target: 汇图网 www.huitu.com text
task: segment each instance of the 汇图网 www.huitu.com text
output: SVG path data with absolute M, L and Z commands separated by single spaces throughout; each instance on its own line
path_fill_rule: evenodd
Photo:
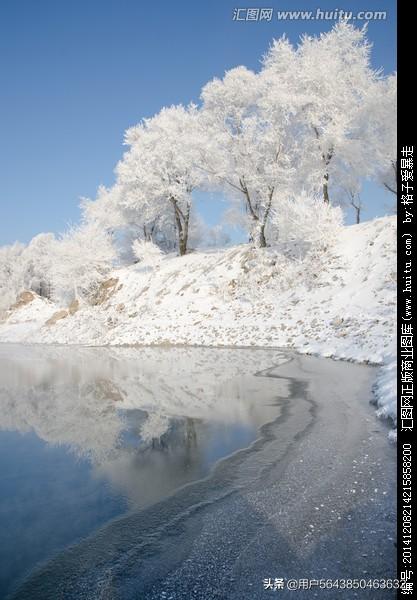
M 273 20 L 303 20 L 307 21 L 316 20 L 327 20 L 331 21 L 345 19 L 349 21 L 359 21 L 386 20 L 387 16 L 387 11 L 363 10 L 356 12 L 341 9 L 325 10 L 318 8 L 313 11 L 282 11 L 271 8 L 235 8 L 233 12 L 233 21 L 248 21 L 257 22 L 264 21 L 269 22 Z

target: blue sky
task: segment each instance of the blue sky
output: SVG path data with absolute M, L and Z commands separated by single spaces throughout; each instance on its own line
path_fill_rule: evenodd
M 396 3 L 392 0 L 347 1 L 311 0 L 213 0 L 209 1 L 161 0 L 147 4 L 138 0 L 1 0 L 0 7 L 0 200 L 1 205 L 0 244 L 10 243 L 17 239 L 25 242 L 41 231 L 62 232 L 68 223 L 78 221 L 80 196 L 94 197 L 99 184 L 111 185 L 113 178 L 113 170 L 123 151 L 122 143 L 124 130 L 144 117 L 152 115 L 164 105 L 198 100 L 202 85 L 215 76 L 222 76 L 225 70 L 240 64 L 256 69 L 272 38 L 286 33 L 293 42 L 304 32 L 315 33 L 329 29 L 333 23 L 326 21 L 236 22 L 231 19 L 235 7 L 261 7 L 288 10 L 386 10 L 387 20 L 369 22 L 369 38 L 374 43 L 373 64 L 388 73 L 396 69 Z M 385 213 L 393 198 L 368 184 L 364 197 L 368 205 L 367 218 Z M 213 203 L 203 210 L 208 221 L 215 222 L 218 217 L 218 203 Z

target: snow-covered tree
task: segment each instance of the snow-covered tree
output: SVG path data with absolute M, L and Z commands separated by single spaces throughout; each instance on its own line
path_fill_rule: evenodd
M 22 291 L 32 291 L 41 296 L 50 298 L 52 291 L 51 266 L 54 260 L 56 243 L 55 236 L 51 233 L 41 233 L 33 238 L 28 245 L 18 243 L 0 248 L 0 292 L 1 298 L 0 309 L 8 308 Z
M 67 302 L 73 299 L 86 297 L 93 292 L 95 288 L 105 277 L 113 267 L 113 263 L 116 258 L 116 253 L 112 242 L 111 235 L 96 222 L 90 222 L 71 229 L 63 234 L 56 243 L 55 254 L 51 263 L 51 276 L 53 287 L 53 295 L 58 301 Z
M 222 80 L 215 79 L 207 84 L 202 91 L 202 123 L 205 129 L 205 148 L 203 169 L 211 182 L 244 203 L 250 226 L 250 236 L 255 245 L 263 248 L 266 244 L 265 230 L 272 207 L 287 194 L 291 176 L 292 162 L 292 146 L 287 125 L 289 121 L 287 107 L 276 92 L 273 104 L 268 98 L 268 86 L 266 80 L 244 67 L 238 67 L 227 72 Z
M 112 237 L 113 243 L 118 252 L 121 263 L 131 263 L 134 259 L 132 248 L 133 241 L 137 239 L 152 240 L 156 232 L 156 218 L 152 222 L 146 210 L 140 210 L 140 204 L 137 200 L 134 206 L 127 201 L 121 186 L 116 183 L 111 187 L 107 188 L 103 186 L 99 186 L 95 200 L 82 199 L 81 206 L 84 223 L 94 223 L 105 231 Z
M 394 74 L 378 81 L 374 87 L 373 93 L 368 96 L 367 102 L 358 118 L 359 123 L 367 150 L 367 162 L 372 164 L 372 177 L 389 191 L 395 195 L 397 194 L 397 122 L 396 118 L 397 110 L 397 75 Z
M 361 220 L 361 214 L 363 207 L 363 206 L 360 194 L 358 193 L 349 192 L 349 194 L 350 206 L 354 209 L 355 213 L 355 220 L 356 224 L 359 224 Z
M 22 254 L 22 266 L 24 270 L 23 279 L 23 288 L 34 291 L 41 296 L 51 298 L 53 285 L 52 278 L 51 267 L 55 257 L 56 247 L 57 241 L 54 234 L 50 233 L 41 233 L 34 237 L 25 248 Z
M 0 310 L 6 309 L 15 301 L 18 294 L 23 290 L 22 255 L 24 248 L 23 244 L 16 242 L 14 244 L 0 247 Z
M 328 32 L 316 37 L 304 36 L 298 48 L 293 48 L 285 39 L 274 42 L 264 59 L 264 71 L 270 82 L 271 96 L 274 89 L 281 90 L 292 106 L 294 131 L 302 147 L 301 160 L 298 165 L 299 189 L 306 189 L 313 193 L 321 192 L 326 204 L 330 201 L 329 186 L 346 187 L 346 178 L 358 180 L 371 174 L 374 160 L 369 151 L 369 141 L 359 117 L 364 114 L 371 98 L 376 94 L 380 74 L 372 69 L 370 61 L 370 45 L 366 37 L 366 28 L 357 29 L 345 21 L 341 21 Z
M 114 185 L 108 188 L 100 184 L 95 200 L 91 200 L 87 198 L 82 198 L 80 206 L 82 211 L 83 221 L 87 223 L 95 223 L 107 232 L 112 233 L 125 227 L 128 223 L 127 215 L 124 214 L 121 204 L 121 191 L 120 186 Z
M 192 199 L 192 192 L 200 183 L 203 177 L 201 170 L 196 167 L 196 153 L 198 149 L 199 129 L 197 108 L 191 104 L 189 107 L 177 106 L 162 109 L 160 113 L 150 119 L 146 119 L 126 132 L 125 141 L 131 147 L 117 167 L 117 180 L 121 190 L 121 204 L 125 212 L 141 213 L 145 239 L 151 239 L 154 226 L 164 230 L 164 224 L 174 221 L 178 244 L 179 254 L 183 255 L 187 252 Z
M 266 246 L 266 232 L 272 233 L 278 222 L 269 223 L 271 211 L 279 215 L 279 204 L 292 197 L 300 197 L 303 190 L 312 196 L 320 192 L 327 204 L 330 200 L 330 188 L 337 204 L 347 188 L 359 192 L 363 178 L 376 178 L 392 191 L 395 172 L 395 78 L 385 79 L 370 66 L 370 49 L 365 28 L 359 30 L 343 20 L 330 31 L 315 37 L 304 36 L 296 48 L 285 37 L 274 41 L 265 56 L 259 74 L 240 66 L 228 71 L 222 79 L 215 79 L 203 87 L 201 110 L 194 105 L 165 107 L 156 116 L 144 120 L 126 132 L 125 141 L 129 148 L 116 168 L 117 181 L 112 188 L 99 188 L 97 200 L 83 205 L 87 221 L 93 220 L 112 233 L 115 243 L 131 256 L 132 242 L 137 239 L 153 242 L 165 250 L 171 250 L 175 243 L 181 255 L 186 252 L 190 242 L 190 227 L 201 239 L 201 226 L 196 218 L 192 219 L 192 191 L 203 186 L 223 192 L 238 207 L 231 211 L 247 229 L 251 240 L 258 246 Z
M 344 193 L 339 197 L 338 204 L 341 208 L 353 210 L 354 215 L 355 219 L 355 223 L 358 224 L 361 222 L 361 218 L 362 212 L 364 208 L 364 204 L 362 200 L 360 186 L 352 186 L 344 189 Z

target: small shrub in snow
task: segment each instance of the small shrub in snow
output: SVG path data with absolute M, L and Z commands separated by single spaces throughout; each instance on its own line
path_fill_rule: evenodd
M 157 266 L 162 258 L 163 254 L 161 250 L 157 245 L 150 241 L 142 240 L 136 240 L 132 243 L 132 249 L 135 256 L 139 261 L 142 266 L 153 267 Z
M 279 242 L 301 241 L 317 249 L 325 249 L 335 240 L 343 224 L 343 214 L 340 207 L 334 207 L 323 202 L 321 198 L 308 196 L 305 192 L 295 197 L 285 199 L 273 213 L 272 218 L 273 227 Z

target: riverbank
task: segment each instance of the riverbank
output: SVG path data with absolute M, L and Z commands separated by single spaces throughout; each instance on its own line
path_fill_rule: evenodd
M 195 252 L 183 257 L 166 256 L 154 267 L 136 265 L 115 270 L 97 292 L 90 303 L 73 303 L 68 307 L 60 306 L 37 296 L 20 303 L 3 315 L 0 325 L 0 342 L 102 345 L 161 345 L 174 344 L 215 346 L 250 346 L 291 348 L 300 352 L 382 366 L 375 387 L 378 414 L 396 420 L 395 375 L 396 263 L 396 217 L 386 217 L 359 225 L 344 227 L 332 245 L 318 253 L 308 253 L 305 248 L 288 244 L 260 250 L 243 245 L 228 249 Z

